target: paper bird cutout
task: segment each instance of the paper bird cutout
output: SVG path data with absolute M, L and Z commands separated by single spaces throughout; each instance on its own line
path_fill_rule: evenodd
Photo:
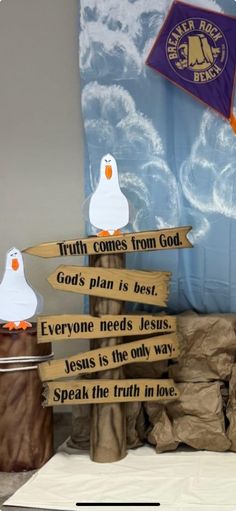
M 8 322 L 2 326 L 9 330 L 18 329 L 26 329 L 32 325 L 26 320 L 34 315 L 37 309 L 38 301 L 37 295 L 27 282 L 25 278 L 23 260 L 21 252 L 17 248 L 13 248 L 7 252 L 6 263 L 4 275 L 0 287 L 0 319 Z
M 124 194 L 120 190 L 116 160 L 111 154 L 107 154 L 101 159 L 100 170 L 100 179 L 97 187 L 91 198 L 89 208 L 89 217 L 91 224 L 100 230 L 98 236 L 118 235 L 121 233 L 121 229 L 129 223 L 129 206 L 128 201 Z

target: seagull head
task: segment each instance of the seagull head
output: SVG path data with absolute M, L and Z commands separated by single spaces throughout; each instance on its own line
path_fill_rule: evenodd
M 14 247 L 7 252 L 6 263 L 6 270 L 9 270 L 15 272 L 22 272 L 23 270 L 23 260 L 21 252 L 16 248 Z
M 117 180 L 118 178 L 116 161 L 114 157 L 110 154 L 109 153 L 102 157 L 100 168 L 101 175 L 101 179 L 105 181 L 110 181 Z

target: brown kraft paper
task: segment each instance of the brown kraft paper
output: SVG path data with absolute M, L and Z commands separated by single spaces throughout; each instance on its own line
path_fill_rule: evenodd
M 230 442 L 226 435 L 225 428 L 225 422 L 222 407 L 221 384 L 219 382 L 205 383 L 182 383 L 177 386 L 180 392 L 179 399 L 168 404 L 148 403 L 144 405 L 152 427 L 149 432 L 148 436 L 148 440 L 156 446 L 157 453 L 162 451 L 175 449 L 180 442 L 199 450 L 224 451 L 230 449 Z
M 236 315 L 226 314 L 216 314 L 202 315 L 190 311 L 177 316 L 177 329 L 179 336 L 180 355 L 177 362 L 169 367 L 169 377 L 173 378 L 176 382 L 197 382 L 215 380 L 229 380 L 231 374 L 236 348 Z

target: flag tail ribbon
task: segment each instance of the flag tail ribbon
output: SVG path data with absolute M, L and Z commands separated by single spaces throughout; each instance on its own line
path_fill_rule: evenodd
M 230 124 L 235 134 L 236 134 L 236 117 L 232 114 L 231 113 L 230 120 Z

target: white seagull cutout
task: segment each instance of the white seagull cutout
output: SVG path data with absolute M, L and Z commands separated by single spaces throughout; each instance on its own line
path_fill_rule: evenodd
M 97 187 L 91 198 L 89 208 L 89 218 L 92 225 L 101 230 L 98 234 L 98 236 L 102 236 L 117 235 L 121 234 L 121 228 L 127 225 L 129 221 L 129 206 L 128 201 L 124 194 L 120 190 L 116 160 L 111 154 L 107 154 L 101 159 L 100 170 L 100 179 Z
M 34 315 L 36 311 L 38 303 L 37 295 L 27 282 L 25 278 L 23 260 L 21 252 L 17 248 L 13 248 L 7 252 L 6 263 L 4 275 L 0 287 L 0 319 L 8 322 L 3 327 L 9 330 L 18 329 L 26 329 L 32 325 L 26 320 Z

